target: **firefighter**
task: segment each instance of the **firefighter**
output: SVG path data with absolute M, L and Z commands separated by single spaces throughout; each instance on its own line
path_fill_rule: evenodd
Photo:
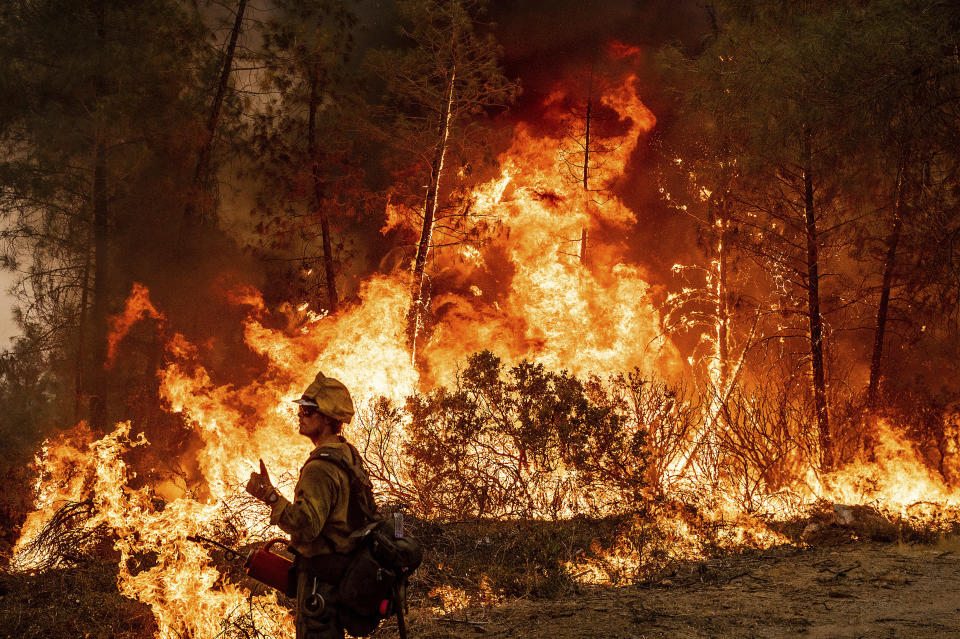
M 354 410 L 350 393 L 341 382 L 319 373 L 297 401 L 299 433 L 309 438 L 315 447 L 300 471 L 293 502 L 288 501 L 276 491 L 261 459 L 260 472 L 252 472 L 246 488 L 247 492 L 271 506 L 270 522 L 290 535 L 289 549 L 295 556 L 293 575 L 296 580 L 296 639 L 342 639 L 345 635 L 336 600 L 336 586 L 355 544 L 350 538 L 351 529 L 348 523 L 348 506 L 350 498 L 350 480 L 343 468 L 329 460 L 331 456 L 341 457 L 362 468 L 362 460 L 354 447 L 341 436 L 343 425 L 351 420 Z

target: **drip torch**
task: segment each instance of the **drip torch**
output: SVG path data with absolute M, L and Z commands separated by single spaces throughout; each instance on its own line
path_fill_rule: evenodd
M 281 592 L 289 595 L 292 590 L 292 583 L 291 578 L 293 562 L 285 557 L 271 551 L 273 545 L 286 543 L 286 539 L 278 538 L 272 539 L 259 548 L 250 551 L 244 556 L 238 551 L 226 545 L 209 538 L 199 535 L 190 535 L 186 539 L 192 542 L 209 544 L 219 548 L 225 552 L 225 557 L 228 562 L 238 560 L 243 556 L 245 572 L 250 577 Z

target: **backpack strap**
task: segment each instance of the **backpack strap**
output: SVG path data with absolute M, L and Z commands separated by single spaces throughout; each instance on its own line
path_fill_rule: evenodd
M 396 614 L 397 618 L 399 635 L 401 639 L 408 639 L 407 628 L 405 618 L 405 613 L 402 607 L 398 606 Z
M 349 447 L 351 459 L 347 459 L 346 455 L 341 449 L 330 447 L 323 447 L 316 450 L 308 457 L 308 462 L 314 460 L 321 460 L 333 463 L 345 472 L 349 481 L 350 502 L 348 506 L 348 513 L 351 508 L 358 509 L 363 518 L 364 522 L 372 522 L 380 519 L 375 500 L 373 496 L 372 484 L 362 462 L 362 458 L 356 448 L 348 442 L 341 440 Z M 352 518 L 348 514 L 348 519 Z

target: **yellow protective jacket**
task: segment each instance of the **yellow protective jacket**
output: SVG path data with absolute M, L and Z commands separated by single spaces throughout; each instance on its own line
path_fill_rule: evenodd
M 333 552 L 349 553 L 356 543 L 351 540 L 347 517 L 350 492 L 350 480 L 346 472 L 334 462 L 319 456 L 324 451 L 340 455 L 357 463 L 350 446 L 341 438 L 340 442 L 317 447 L 310 455 L 301 469 L 292 502 L 281 496 L 272 506 L 270 521 L 290 535 L 290 547 L 304 557 L 312 557 Z

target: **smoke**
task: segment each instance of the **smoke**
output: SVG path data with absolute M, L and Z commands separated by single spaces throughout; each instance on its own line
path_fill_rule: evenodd
M 539 104 L 555 84 L 595 62 L 600 58 L 607 43 L 614 41 L 639 47 L 646 53 L 652 53 L 657 47 L 674 42 L 691 51 L 699 47 L 709 29 L 708 15 L 701 5 L 691 0 L 667 1 L 614 0 L 609 2 L 566 0 L 559 2 L 536 0 L 521 3 L 498 0 L 491 4 L 490 13 L 498 39 L 504 50 L 504 64 L 508 74 L 520 77 L 524 90 L 519 109 Z M 636 72 L 642 82 L 650 77 L 649 56 L 644 55 Z M 647 99 L 648 106 L 656 106 Z

